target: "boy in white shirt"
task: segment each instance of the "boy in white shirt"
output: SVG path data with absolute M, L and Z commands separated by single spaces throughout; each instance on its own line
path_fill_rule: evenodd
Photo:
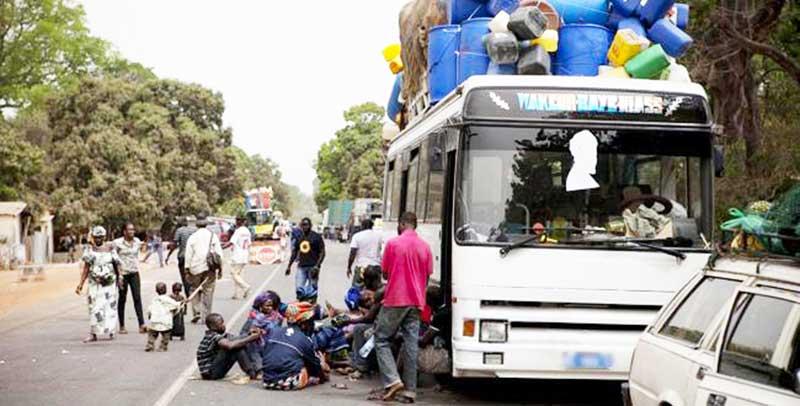
M 364 272 L 369 268 L 376 268 L 380 271 L 381 261 L 381 247 L 383 243 L 382 235 L 379 231 L 373 230 L 373 221 L 370 219 L 366 219 L 361 222 L 361 230 L 353 235 L 350 246 L 350 252 L 347 269 L 347 278 L 352 277 L 352 286 L 360 289 L 364 287 Z M 355 273 L 352 271 L 355 264 Z
M 174 300 L 167 294 L 167 288 L 165 283 L 160 282 L 156 284 L 157 297 L 156 295 L 148 309 L 148 318 L 149 322 L 148 335 L 148 339 L 145 351 L 150 352 L 154 350 L 155 342 L 160 334 L 161 336 L 161 343 L 159 351 L 167 351 L 169 342 L 171 338 L 171 332 L 173 325 L 173 314 L 180 307 L 181 303 Z

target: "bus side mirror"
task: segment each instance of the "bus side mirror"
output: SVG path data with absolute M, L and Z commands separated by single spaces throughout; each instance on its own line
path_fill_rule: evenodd
M 724 152 L 722 146 L 716 145 L 713 148 L 713 157 L 714 169 L 715 177 L 719 178 L 724 176 Z

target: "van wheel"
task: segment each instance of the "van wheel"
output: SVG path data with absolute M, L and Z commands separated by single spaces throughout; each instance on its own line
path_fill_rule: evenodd
M 673 406 L 670 403 L 666 402 L 663 402 L 659 403 L 659 406 Z

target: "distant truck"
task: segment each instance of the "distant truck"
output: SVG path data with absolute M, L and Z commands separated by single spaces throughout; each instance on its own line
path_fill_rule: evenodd
M 381 218 L 383 205 L 381 199 L 367 198 L 361 198 L 353 200 L 332 200 L 328 202 L 328 208 L 323 213 L 323 226 L 328 236 L 343 241 L 348 241 L 351 235 L 360 230 L 361 221 L 368 218 L 374 220 Z

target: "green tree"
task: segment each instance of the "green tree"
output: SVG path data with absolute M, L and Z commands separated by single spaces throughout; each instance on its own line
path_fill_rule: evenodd
M 0 119 L 0 201 L 26 199 L 26 180 L 38 174 L 41 169 L 43 153 L 37 146 L 26 141 L 22 132 L 10 124 Z
M 384 157 L 383 150 L 383 141 L 381 137 L 383 108 L 371 102 L 352 107 L 343 113 L 347 126 L 337 131 L 334 138 L 320 147 L 315 165 L 319 186 L 314 197 L 317 207 L 321 209 L 327 208 L 328 200 L 380 197 L 382 188 Z
M 221 124 L 224 105 L 221 95 L 199 86 L 169 80 L 135 81 L 130 78 L 83 78 L 77 85 L 53 94 L 45 103 L 46 123 L 40 124 L 38 142 L 44 150 L 48 164 L 38 178 L 37 185 L 48 197 L 50 206 L 57 209 L 59 222 L 84 226 L 104 224 L 115 228 L 130 219 L 142 227 L 157 227 L 173 216 L 208 211 L 241 193 L 242 185 L 237 175 L 236 151 L 230 144 L 232 131 Z
M 108 45 L 102 40 L 91 36 L 84 20 L 85 15 L 82 8 L 64 0 L 0 0 L 0 109 L 21 107 L 51 87 L 57 87 L 76 82 L 78 78 L 92 71 L 105 66 L 108 61 L 116 59 L 107 53 Z

